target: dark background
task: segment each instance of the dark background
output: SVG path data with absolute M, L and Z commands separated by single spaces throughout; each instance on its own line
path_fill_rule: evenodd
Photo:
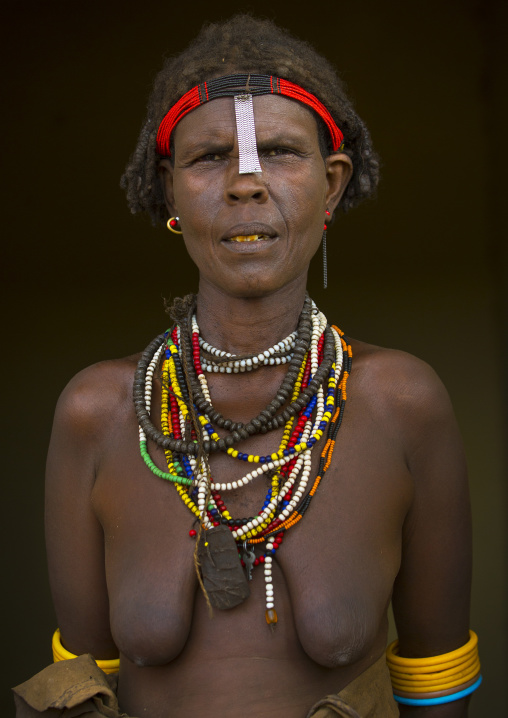
M 474 586 L 471 625 L 479 634 L 485 684 L 472 702 L 471 717 L 502 716 L 506 707 L 506 466 L 507 260 L 505 199 L 506 131 L 506 56 L 501 53 L 507 30 L 506 3 L 450 0 L 404 3 L 395 0 L 338 2 L 321 5 L 263 1 L 247 5 L 224 1 L 181 3 L 160 2 L 4 2 L 2 137 L 3 143 L 2 281 L 4 385 L 3 570 L 4 678 L 0 716 L 14 715 L 8 687 L 24 680 L 51 661 L 50 640 L 56 623 L 47 583 L 43 537 L 43 473 L 53 409 L 60 390 L 75 372 L 94 361 L 137 352 L 167 325 L 161 300 L 196 288 L 196 273 L 176 236 L 130 215 L 118 184 L 125 162 L 135 146 L 150 85 L 164 55 L 182 50 L 204 21 L 224 18 L 241 9 L 271 18 L 312 42 L 338 66 L 384 162 L 378 198 L 339 220 L 329 233 L 329 290 L 322 291 L 320 260 L 313 263 L 310 292 L 330 319 L 356 338 L 413 352 L 433 364 L 450 391 L 466 445 L 470 468 L 475 526 Z

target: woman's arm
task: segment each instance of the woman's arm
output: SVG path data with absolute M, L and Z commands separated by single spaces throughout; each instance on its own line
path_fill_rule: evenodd
M 91 653 L 97 659 L 115 658 L 118 653 L 111 635 L 109 620 L 109 606 L 105 573 L 103 532 L 92 506 L 92 493 L 110 413 L 111 384 L 107 385 L 108 370 L 100 363 L 78 374 L 64 390 L 57 405 L 48 456 L 46 480 L 46 539 L 50 581 L 55 609 L 64 647 L 74 654 Z
M 404 523 L 401 567 L 394 586 L 393 605 L 399 640 L 399 655 L 409 658 L 426 657 L 447 653 L 468 642 L 471 572 L 471 520 L 466 468 L 462 443 L 448 396 L 441 382 L 427 365 L 417 362 L 416 373 L 402 371 L 400 393 L 403 398 L 405 420 L 403 429 L 406 446 L 406 461 L 414 483 L 413 501 Z M 450 703 L 426 708 L 400 705 L 400 716 L 430 716 L 438 718 L 463 718 L 467 716 L 467 705 L 469 698 Z

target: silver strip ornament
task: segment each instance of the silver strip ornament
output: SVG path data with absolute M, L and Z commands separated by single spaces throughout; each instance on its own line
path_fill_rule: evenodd
M 239 174 L 258 173 L 262 172 L 258 155 L 257 150 L 252 95 L 250 94 L 234 95 L 234 102 L 236 119 L 239 153 Z

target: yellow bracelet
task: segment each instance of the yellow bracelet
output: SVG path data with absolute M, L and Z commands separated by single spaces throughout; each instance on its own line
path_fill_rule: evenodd
M 390 644 L 387 649 L 387 661 L 393 665 L 399 667 L 399 670 L 406 668 L 411 668 L 411 672 L 420 667 L 427 668 L 433 665 L 437 670 L 441 670 L 440 666 L 447 664 L 457 659 L 461 659 L 465 656 L 477 650 L 478 638 L 474 631 L 469 630 L 470 640 L 463 646 L 451 652 L 435 656 L 423 658 L 405 658 L 397 655 L 399 641 L 397 640 Z
M 77 656 L 65 649 L 61 642 L 61 637 L 60 630 L 56 629 L 52 639 L 52 643 L 53 659 L 55 663 L 64 660 L 75 659 Z M 120 658 L 115 659 L 103 660 L 96 660 L 98 667 L 108 674 L 118 672 L 119 670 Z
M 422 682 L 416 683 L 412 682 L 410 678 L 406 680 L 396 680 L 392 678 L 392 684 L 393 688 L 418 693 L 423 693 L 437 691 L 455 687 L 467 682 L 480 674 L 480 664 L 478 659 L 470 670 L 465 672 L 461 672 L 452 677 L 445 678 L 441 678 L 439 674 L 435 675 L 429 676 L 429 681 L 424 683 Z
M 474 631 L 469 631 L 470 639 L 465 645 L 453 651 L 441 655 L 424 658 L 407 658 L 397 655 L 399 641 L 395 641 L 387 647 L 386 655 L 396 701 L 412 705 L 430 705 L 457 699 L 476 689 L 481 681 L 478 651 L 478 639 Z
M 478 661 L 478 655 L 474 653 L 460 660 L 460 663 L 455 662 L 454 665 L 439 671 L 440 678 L 450 677 L 456 674 L 458 669 L 459 670 L 465 671 Z M 411 670 L 411 680 L 415 682 L 421 681 L 423 683 L 429 681 L 429 673 L 424 672 L 424 669 L 420 667 L 417 671 Z M 392 663 L 390 671 L 393 679 L 407 680 L 407 672 L 394 668 Z M 433 671 L 432 675 L 437 671 Z

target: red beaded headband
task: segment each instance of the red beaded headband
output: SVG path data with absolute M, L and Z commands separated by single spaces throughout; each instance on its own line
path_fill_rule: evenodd
M 214 79 L 196 86 L 183 95 L 168 112 L 163 119 L 158 130 L 156 143 L 157 151 L 161 156 L 171 156 L 170 143 L 171 134 L 177 124 L 186 114 L 202 104 L 214 99 L 242 94 L 258 95 L 269 94 L 279 94 L 302 102 L 318 113 L 325 123 L 331 135 L 333 151 L 339 150 L 343 140 L 343 134 L 335 122 L 329 111 L 319 99 L 299 86 L 289 81 L 274 76 L 238 74 Z

